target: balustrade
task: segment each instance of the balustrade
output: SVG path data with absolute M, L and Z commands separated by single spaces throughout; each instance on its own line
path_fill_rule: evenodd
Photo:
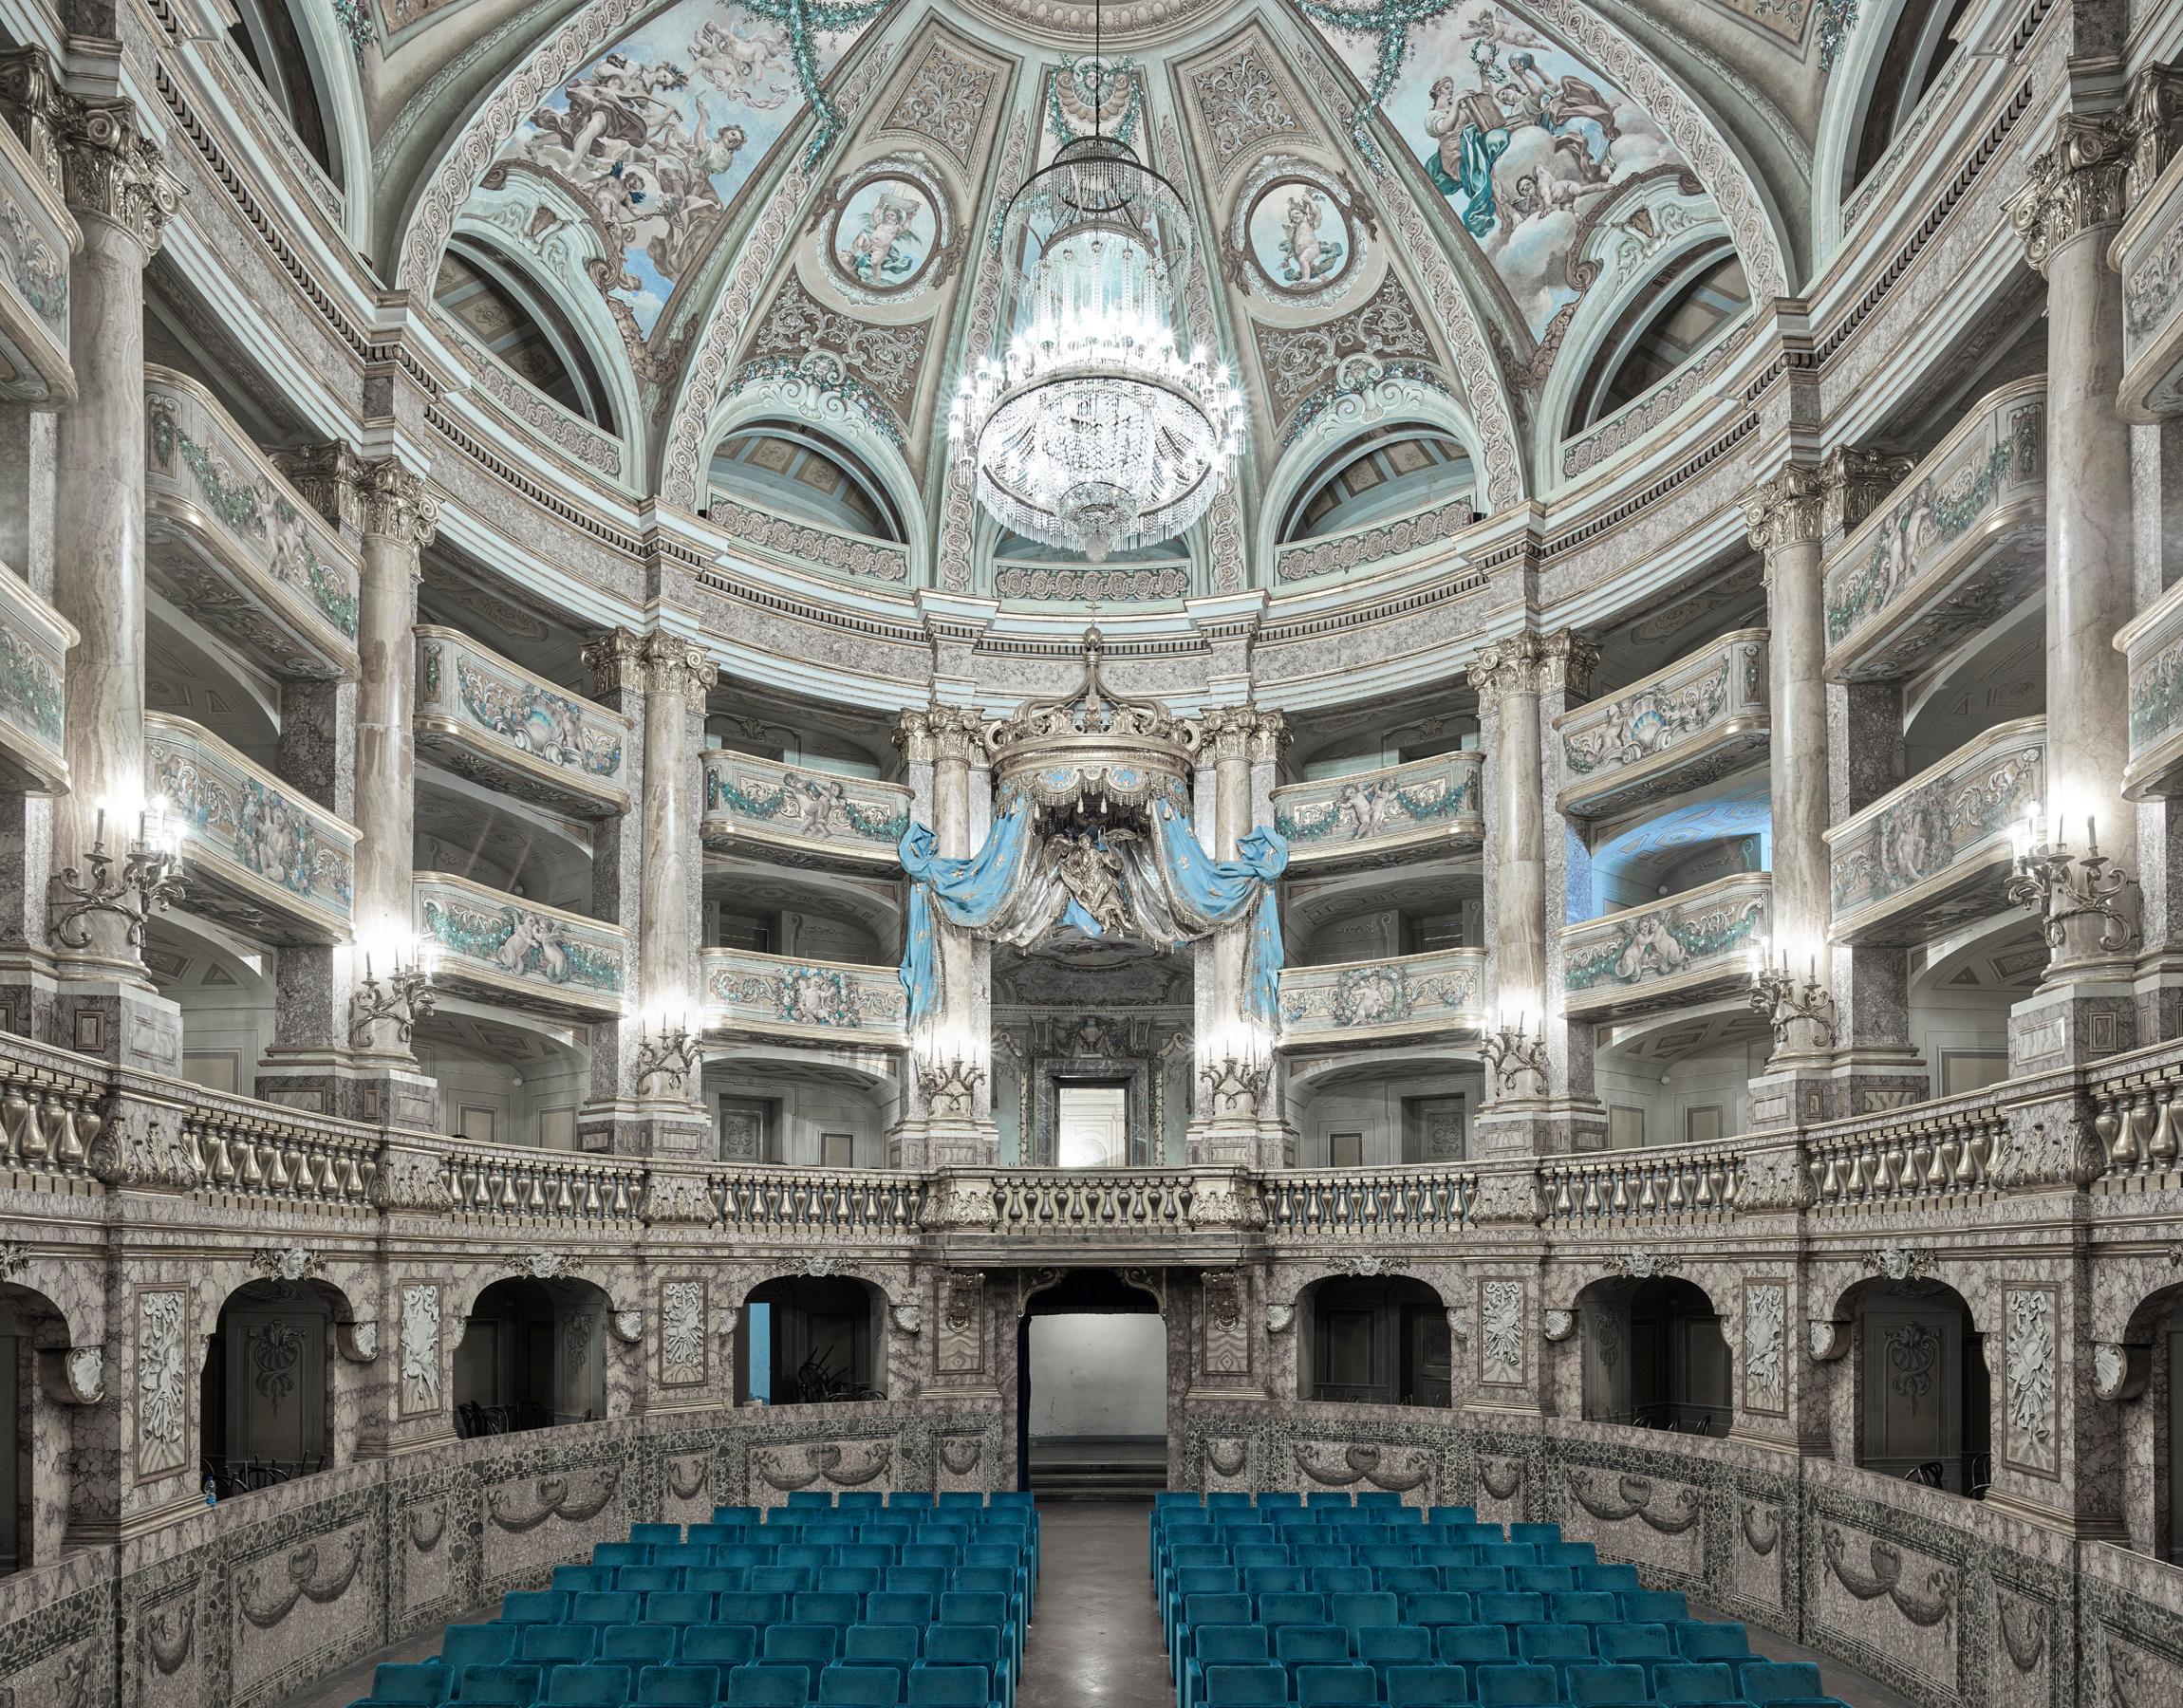
M 1611 816 L 1715 781 L 1764 757 L 1770 737 L 1770 715 L 1766 699 L 1768 630 L 1739 630 L 1603 699 L 1574 708 L 1554 719 L 1560 737 L 1562 773 L 1569 779 L 1557 803 L 1565 814 L 1582 819 Z
M 1000 1235 L 1031 1234 L 1108 1234 L 1124 1230 L 1181 1232 L 1189 1228 L 1197 1183 L 1190 1174 L 1176 1171 L 1007 1170 L 990 1177 L 994 1197 L 995 1228 Z
M 742 494 L 713 492 L 706 518 L 728 536 L 730 548 L 756 564 L 900 587 L 909 581 L 909 552 L 905 546 L 862 535 L 803 518 L 782 515 Z
M 2006 1142 L 2007 1123 L 1990 1089 L 1922 1104 L 1811 1130 L 1804 1137 L 1805 1163 L 1814 1205 L 1823 1209 L 1867 1211 L 1951 1202 L 1991 1191 L 1992 1170 Z
M 639 1226 L 644 1199 L 644 1165 L 639 1161 L 513 1146 L 478 1144 L 469 1141 L 445 1141 L 439 1173 L 455 1216 L 467 1220 L 509 1220 L 632 1231 Z
M 1739 1150 L 1725 1145 L 1686 1145 L 1541 1159 L 1539 1170 L 1542 1201 L 1548 1225 L 1621 1224 L 1635 1221 L 1678 1222 L 1726 1217 L 1734 1209 L 1743 1163 Z
M 2045 720 L 2034 717 L 1999 724 L 1827 832 L 1833 938 L 1839 941 L 1915 945 L 1956 924 L 1999 912 L 2006 903 L 2002 892 L 2014 857 L 2009 829 L 2045 791 Z
M 413 881 L 414 929 L 438 955 L 438 979 L 444 985 L 541 1012 L 583 1019 L 619 1015 L 625 1006 L 629 945 L 623 927 L 534 903 L 446 873 L 421 872 Z
M 910 820 L 911 792 L 902 786 L 782 763 L 722 749 L 704 754 L 704 803 L 701 831 L 707 845 L 718 851 L 739 851 L 756 845 L 780 863 L 835 865 L 855 869 L 896 865 L 898 844 Z
M 377 1173 L 380 1132 L 375 1127 L 307 1114 L 250 1099 L 197 1092 L 183 1116 L 183 1150 L 206 1195 L 360 1212 L 371 1210 L 371 1186 Z
M 1913 469 L 1895 492 L 1827 555 L 1823 573 L 1828 678 L 1868 682 L 1910 676 L 2020 602 L 2043 574 L 2045 531 L 2045 380 L 2034 378 L 2007 385 L 1986 399 Z
M 1771 876 L 1762 872 L 1736 874 L 1683 895 L 1561 927 L 1562 982 L 1566 1012 L 1595 1018 L 1633 1015 L 1733 992 L 1747 984 L 1751 971 L 1764 954 L 1771 934 Z
M 1318 870 L 1476 848 L 1484 837 L 1480 781 L 1483 756 L 1476 750 L 1461 750 L 1425 760 L 1280 787 L 1273 792 L 1276 829 L 1290 842 L 1290 870 Z
M 830 1041 L 852 1047 L 866 1045 L 899 1048 L 905 1040 L 906 999 L 896 967 L 849 964 L 717 948 L 702 952 L 702 981 L 709 1024 L 731 1031 Z
M 73 626 L 16 575 L 0 568 L 0 785 L 36 792 L 58 792 L 66 789 L 70 778 L 63 752 L 66 653 L 81 638 Z
M 2136 204 L 2111 245 L 2110 255 L 2122 280 L 2124 372 L 2118 394 L 2119 410 L 2127 418 L 2148 422 L 2183 412 L 2183 153 L 2178 153 Z
M 1469 492 L 1398 516 L 1278 547 L 1275 553 L 1275 580 L 1283 585 L 1357 569 L 1378 572 L 1415 567 L 1424 563 L 1453 556 L 1447 546 L 1476 520 Z M 1485 576 L 1457 561 L 1446 566 L 1460 585 L 1484 585 Z
M 1280 976 L 1281 1037 L 1291 1043 L 1320 1037 L 1354 1040 L 1428 1033 L 1437 1034 L 1478 1025 L 1483 1015 L 1484 950 L 1460 948 L 1372 961 L 1283 968 Z
M 103 1109 L 107 1091 L 99 1065 L 10 1034 L 0 1051 L 0 1179 L 18 1188 L 67 1191 L 98 1191 L 93 1149 L 105 1124 Z
M 347 938 L 352 920 L 354 861 L 361 833 L 194 723 L 159 713 L 145 717 L 145 771 L 148 789 L 165 797 L 170 813 L 184 826 L 184 903 L 191 913 L 224 920 L 249 936 L 274 943 L 334 942 Z M 131 826 L 109 833 L 126 837 Z
M 1468 1225 L 1479 1184 L 1475 1171 L 1436 1165 L 1359 1170 L 1286 1171 L 1266 1176 L 1262 1184 L 1270 1237 L 1332 1235 L 1422 1236 L 1454 1233 Z
M 145 369 L 147 410 L 146 537 L 148 580 L 163 596 L 280 677 L 329 678 L 353 677 L 357 669 L 360 569 L 355 550 L 292 487 L 199 384 L 170 370 L 153 364 Z
M 2082 1159 L 2098 1178 L 2094 1189 L 2103 1193 L 2136 1193 L 2183 1185 L 2183 1044 L 2172 1041 L 2102 1062 L 2093 1069 L 2089 1089 L 2099 1155 Z
M 630 720 L 540 678 L 449 628 L 421 624 L 415 630 L 416 700 L 414 722 L 419 749 L 464 778 L 498 791 L 583 816 L 605 817 L 627 811 L 630 798 L 625 761 Z
M 902 1238 L 918 1235 L 928 1185 L 923 1177 L 872 1171 L 815 1171 L 793 1166 L 710 1171 L 707 1189 L 717 1223 L 730 1233 L 753 1236 L 802 1239 Z
M 74 400 L 77 389 L 69 354 L 69 296 L 71 257 L 82 242 L 81 233 L 57 191 L 10 128 L 0 127 L 0 399 L 57 408 Z

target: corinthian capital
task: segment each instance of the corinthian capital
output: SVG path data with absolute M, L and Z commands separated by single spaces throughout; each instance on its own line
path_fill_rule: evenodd
M 1905 480 L 1915 461 L 1907 455 L 1888 455 L 1846 444 L 1829 453 L 1820 465 L 1822 495 L 1822 526 L 1824 533 L 1845 532 L 1857 527 L 1884 498 Z
M 2126 192 L 2133 205 L 2150 190 L 2183 143 L 2183 67 L 2155 64 L 2147 66 L 2133 84 L 2126 110 L 2127 121 L 2134 141 Z
M 913 765 L 930 765 L 937 756 L 937 744 L 931 716 L 937 708 L 912 707 L 904 710 L 899 715 L 893 733 L 893 741 L 907 762 Z
M 1566 628 L 1545 636 L 1527 629 L 1483 648 L 1468 670 L 1468 679 L 1483 706 L 1510 694 L 1535 694 L 1562 691 L 1583 694 L 1601 657 L 1598 646 Z
M 89 99 L 63 89 L 49 54 L 32 46 L 0 52 L 0 107 L 48 181 L 77 214 L 105 218 L 126 229 L 150 253 L 157 251 L 165 225 L 177 210 L 177 198 L 157 145 L 140 134 L 135 103 L 125 97 Z
M 582 646 L 581 660 L 591 675 L 594 696 L 644 690 L 643 657 L 644 638 L 627 628 L 617 626 Z
M 388 536 L 417 550 L 430 543 L 437 529 L 438 500 L 431 495 L 422 477 L 402 467 L 396 457 L 358 461 L 351 478 L 356 499 L 359 525 L 364 536 Z
M 2051 255 L 2077 235 L 2119 221 L 2125 210 L 2127 185 L 2137 141 L 2127 113 L 2091 116 L 2065 115 L 2060 121 L 2055 145 L 2031 162 L 2025 186 L 2007 205 L 2011 225 L 2024 243 L 2028 263 L 2043 273 Z
M 1210 708 L 1198 718 L 1204 750 L 1215 761 L 1256 762 L 1277 760 L 1289 736 L 1283 715 L 1246 704 Z
M 984 760 L 986 753 L 984 743 L 985 720 L 982 713 L 975 706 L 937 705 L 927 708 L 926 717 L 937 758 L 973 763 Z
M 1758 483 L 1741 501 L 1752 547 L 1763 553 L 1818 542 L 1826 535 L 1828 504 L 1825 475 L 1820 466 L 1790 463 L 1770 479 Z
M 644 636 L 642 652 L 649 694 L 679 696 L 692 710 L 703 710 L 707 694 L 718 679 L 718 670 L 702 645 L 659 630 Z

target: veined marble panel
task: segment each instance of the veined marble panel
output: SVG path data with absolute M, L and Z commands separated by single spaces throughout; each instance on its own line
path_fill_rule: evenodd
M 2035 717 L 1997 725 L 1851 818 L 1826 831 L 1835 941 L 1914 945 L 1954 923 L 1987 916 L 2004 906 L 2002 888 L 2013 858 L 2009 829 L 2045 791 L 2044 718 Z
M 1425 954 L 1332 965 L 1284 968 L 1280 975 L 1281 1042 L 1291 1045 L 1318 1038 L 1353 1041 L 1421 1034 L 1440 1034 L 1479 1025 L 1483 1012 L 1484 950 L 1459 948 Z
M 149 364 L 145 371 L 147 417 L 147 573 L 159 592 L 281 677 L 338 678 L 355 676 L 360 572 L 356 555 L 337 531 L 312 509 L 200 385 L 171 370 Z
M 2006 385 L 1980 403 L 1911 473 L 1898 490 L 1827 555 L 1823 573 L 1828 678 L 1840 681 L 1876 681 L 1908 676 L 2026 596 L 2043 571 L 2045 530 L 2045 380 L 2042 376 Z
M 82 236 L 65 204 L 10 129 L 0 136 L 0 399 L 55 408 L 75 400 L 76 385 L 68 350 L 70 262 Z
M 1356 866 L 1389 865 L 1408 859 L 1479 847 L 1484 831 L 1481 795 L 1482 752 L 1461 750 L 1424 760 L 1279 787 L 1273 791 L 1276 829 L 1290 842 L 1290 870 L 1323 871 Z
M 1566 783 L 1557 803 L 1563 813 L 1584 819 L 1609 816 L 1710 783 L 1763 757 L 1769 745 L 1770 716 L 1766 699 L 1768 630 L 1751 629 L 1732 633 L 1608 697 L 1571 710 L 1555 718 Z
M 33 791 L 64 792 L 68 785 L 68 770 L 63 754 L 66 652 L 81 639 L 74 627 L 16 575 L 0 571 L 0 777 L 11 786 Z
M 702 954 L 702 985 L 710 1030 L 899 1048 L 905 1040 L 906 999 L 896 967 L 840 963 L 728 949 L 706 949 Z
M 628 810 L 629 791 L 624 762 L 630 721 L 619 714 L 569 693 L 447 627 L 419 624 L 416 634 L 416 732 L 419 748 L 457 774 L 490 789 L 587 817 L 607 817 Z
M 1771 874 L 1761 872 L 1733 875 L 1689 893 L 1560 928 L 1565 1011 L 1592 1018 L 1627 1017 L 1727 992 L 1745 983 L 1766 948 L 1771 929 Z
M 755 844 L 782 863 L 841 866 L 855 870 L 897 864 L 896 845 L 910 821 L 910 792 L 898 785 L 796 766 L 724 750 L 711 750 L 704 754 L 704 808 L 700 829 L 707 845 L 717 851 L 748 851 Z
M 351 926 L 353 866 L 360 831 L 289 788 L 194 722 L 151 713 L 145 718 L 145 770 L 148 789 L 162 796 L 187 828 L 183 845 L 184 906 L 272 943 L 332 942 L 345 938 Z
M 2111 246 L 2110 258 L 2121 275 L 2123 293 L 2124 372 L 2118 407 L 2129 418 L 2149 422 L 2183 411 L 2183 154 L 2178 154 L 2135 208 Z
M 581 1019 L 619 1015 L 624 1009 L 631 950 L 624 928 L 531 901 L 441 872 L 416 873 L 412 890 L 414 928 L 439 952 L 438 980 L 452 987 L 538 1011 Z

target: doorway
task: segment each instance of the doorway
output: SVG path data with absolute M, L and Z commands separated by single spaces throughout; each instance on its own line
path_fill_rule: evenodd
M 1056 1164 L 1062 1169 L 1116 1169 L 1126 1167 L 1129 1161 L 1127 1087 L 1122 1085 L 1064 1084 L 1058 1087 Z
M 1030 1296 L 1017 1326 L 1017 1486 L 1048 1499 L 1143 1499 L 1166 1488 L 1168 1355 L 1166 1324 L 1153 1294 L 1125 1283 L 1110 1270 L 1082 1270 Z

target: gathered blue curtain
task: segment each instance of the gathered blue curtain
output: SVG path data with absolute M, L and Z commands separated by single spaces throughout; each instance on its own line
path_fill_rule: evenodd
M 976 854 L 961 858 L 938 856 L 935 832 L 914 821 L 898 841 L 898 855 L 911 885 L 903 958 L 898 975 L 907 996 L 908 1022 L 914 1026 L 938 1008 L 941 992 L 934 920 L 935 908 L 959 928 L 977 929 L 991 925 L 1014 897 L 1024 858 L 1030 846 L 1031 812 L 1027 803 L 1018 796 L 1009 801 Z
M 1184 919 L 1200 933 L 1250 918 L 1251 940 L 1245 974 L 1244 1012 L 1270 1030 L 1278 1023 L 1278 978 L 1284 957 L 1275 884 L 1290 859 L 1288 841 L 1272 828 L 1259 827 L 1239 842 L 1239 859 L 1220 862 L 1207 854 L 1198 840 L 1179 799 L 1172 793 L 1159 800 L 1156 815 L 1158 854 L 1166 888 Z

